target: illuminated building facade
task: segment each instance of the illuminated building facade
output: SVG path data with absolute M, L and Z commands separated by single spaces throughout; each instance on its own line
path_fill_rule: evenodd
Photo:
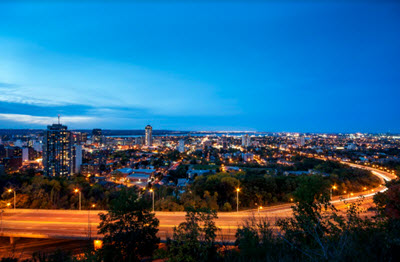
M 249 147 L 250 145 L 250 138 L 248 134 L 244 134 L 246 135 L 242 135 L 242 147 Z
M 45 131 L 43 145 L 43 158 L 44 174 L 48 176 L 69 176 L 72 172 L 72 153 L 71 132 L 67 130 L 67 126 L 59 124 L 54 124 L 47 127 L 47 130 Z
M 149 125 L 148 124 L 145 128 L 145 145 L 148 146 L 152 146 L 152 127 Z

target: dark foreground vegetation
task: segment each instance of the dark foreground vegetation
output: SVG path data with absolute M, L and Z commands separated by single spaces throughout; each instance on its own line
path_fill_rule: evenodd
M 376 196 L 374 200 L 376 204 L 376 216 L 364 219 L 361 215 L 360 203 L 349 204 L 348 209 L 345 213 L 338 212 L 329 202 L 329 194 L 326 189 L 331 185 L 320 177 L 303 177 L 294 193 L 295 201 L 293 208 L 294 217 L 277 221 L 277 231 L 264 219 L 252 218 L 247 221 L 236 231 L 235 247 L 217 241 L 218 229 L 215 224 L 216 212 L 205 208 L 187 210 L 186 221 L 174 229 L 173 237 L 167 241 L 165 248 L 158 248 L 159 240 L 156 235 L 158 231 L 158 220 L 149 210 L 150 205 L 145 198 L 139 198 L 135 189 L 122 189 L 116 198 L 111 201 L 109 213 L 101 215 L 100 233 L 105 235 L 102 249 L 90 250 L 78 257 L 58 252 L 51 254 L 36 254 L 31 261 L 149 261 L 156 259 L 163 261 L 309 261 L 400 261 L 400 183 L 394 182 L 388 184 L 389 190 Z M 3 258 L 2 261 L 18 261 L 12 258 Z

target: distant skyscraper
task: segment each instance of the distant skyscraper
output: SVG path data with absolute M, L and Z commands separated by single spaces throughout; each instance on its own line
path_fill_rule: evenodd
M 27 147 L 23 147 L 22 150 L 22 161 L 28 161 L 29 159 L 29 148 Z
M 149 125 L 148 124 L 145 128 L 145 145 L 147 146 L 151 146 L 152 144 L 152 127 Z
M 72 173 L 71 164 L 72 159 L 71 144 L 71 132 L 67 130 L 67 126 L 62 125 L 59 123 L 47 127 L 47 130 L 45 131 L 43 145 L 43 156 L 44 174 L 48 176 L 67 176 Z
M 179 139 L 178 151 L 181 153 L 185 152 L 185 142 L 182 138 L 180 141 Z
M 134 141 L 135 145 L 142 145 L 143 143 L 143 137 L 135 137 Z
M 80 173 L 80 171 L 82 163 L 82 146 L 80 145 L 74 145 L 72 148 L 72 170 L 74 174 Z
M 249 147 L 250 143 L 250 138 L 248 134 L 244 134 L 246 135 L 242 135 L 242 147 Z
M 301 136 L 302 137 L 298 137 L 297 140 L 297 145 L 300 146 L 304 146 L 305 144 L 305 137 Z
M 92 143 L 101 143 L 103 142 L 102 135 L 102 130 L 100 129 L 93 129 L 92 132 Z

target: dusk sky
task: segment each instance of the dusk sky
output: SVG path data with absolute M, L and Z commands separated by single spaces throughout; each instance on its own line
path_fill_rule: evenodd
M 238 130 L 308 132 L 400 132 L 400 3 L 395 1 L 355 1 L 351 4 L 341 1 L 334 2 L 320 1 L 251 1 L 247 3 L 236 1 L 189 1 L 122 1 L 112 4 L 106 1 L 72 1 L 68 4 L 58 1 L 6 1 L 0 3 L 0 128 L 43 128 L 57 121 L 57 114 L 61 114 L 62 120 L 70 128 L 141 129 L 149 123 L 156 129 L 185 130 Z

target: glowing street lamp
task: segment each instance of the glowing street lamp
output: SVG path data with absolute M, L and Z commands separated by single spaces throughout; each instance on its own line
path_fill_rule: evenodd
M 79 210 L 81 210 L 81 191 L 80 190 L 76 188 L 74 191 L 75 193 L 79 193 Z
M 6 207 L 10 207 L 11 205 L 12 204 L 8 202 L 6 205 L 8 206 Z
M 91 233 L 90 218 L 90 208 L 88 208 L 88 235 L 90 241 L 91 238 Z M 95 208 L 95 206 L 97 205 L 93 204 L 92 203 L 91 208 Z
M 154 191 L 152 188 L 148 191 L 151 193 L 152 193 L 152 207 L 153 213 L 155 211 L 154 204 Z
M 260 209 L 264 209 L 262 208 L 264 207 L 260 206 L 258 208 L 258 215 L 260 213 Z
M 236 188 L 237 196 L 237 213 L 239 210 L 239 196 L 240 188 Z
M 332 200 L 332 196 L 333 190 L 336 190 L 338 188 L 334 185 L 330 190 L 330 197 Z
M 16 209 L 16 191 L 10 188 L 9 190 L 8 188 L 8 193 L 14 192 L 14 209 Z

